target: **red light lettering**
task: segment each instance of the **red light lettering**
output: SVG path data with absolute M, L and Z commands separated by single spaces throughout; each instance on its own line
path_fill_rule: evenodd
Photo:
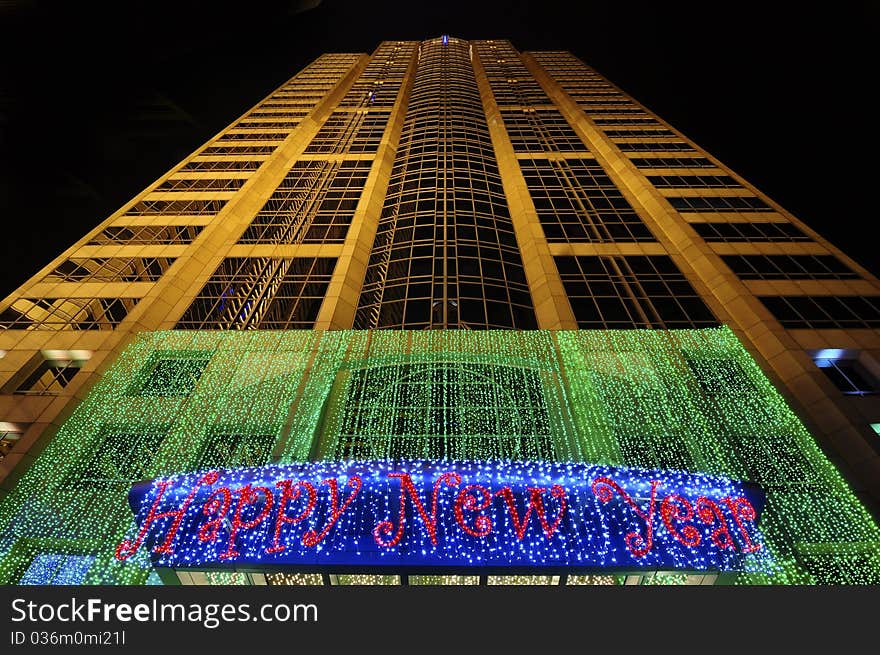
M 404 532 L 406 499 L 409 495 L 429 534 L 432 544 L 436 545 L 437 509 L 438 493 L 441 482 L 451 487 L 457 486 L 461 481 L 461 476 L 456 473 L 447 472 L 440 475 L 434 483 L 433 492 L 431 517 L 427 515 L 409 474 L 403 473 L 390 473 L 387 477 L 400 479 L 401 483 L 398 527 L 396 532 L 391 521 L 382 521 L 375 526 L 373 533 L 375 541 L 382 547 L 393 547 L 399 542 Z M 385 541 L 380 535 L 388 535 L 395 531 L 394 537 L 389 541 Z
M 302 538 L 302 542 L 305 546 L 310 547 L 314 546 L 325 538 L 328 533 L 355 498 L 360 490 L 362 485 L 362 481 L 360 477 L 356 475 L 352 475 L 348 481 L 348 485 L 354 489 L 340 507 L 338 503 L 339 498 L 338 489 L 338 484 L 336 478 L 325 479 L 323 483 L 330 486 L 331 494 L 331 517 L 327 524 L 319 534 L 314 530 L 310 530 L 304 533 Z
M 202 484 L 210 485 L 215 483 L 220 475 L 217 471 L 210 471 L 202 476 L 192 489 L 179 509 L 161 513 L 157 512 L 158 507 L 165 492 L 173 483 L 172 481 L 162 481 L 156 485 L 159 491 L 153 504 L 133 544 L 129 540 L 125 540 L 118 544 L 115 550 L 116 559 L 123 561 L 129 558 L 137 551 L 154 521 L 173 516 L 175 518 L 162 544 L 153 551 L 158 553 L 169 554 L 174 553 L 171 544 L 179 528 L 188 507 Z
M 262 522 L 271 509 L 273 502 L 273 493 L 269 488 L 261 486 L 253 487 L 249 484 L 235 491 L 239 496 L 239 500 L 235 510 L 231 525 L 227 551 L 219 555 L 219 559 L 226 559 L 238 556 L 240 552 L 235 549 L 235 540 L 239 529 L 250 530 Z M 242 513 L 245 506 L 255 503 L 258 498 L 258 492 L 264 496 L 265 502 L 256 517 L 249 521 L 242 521 Z
M 316 490 L 311 483 L 302 481 L 294 483 L 290 480 L 277 481 L 275 486 L 282 489 L 281 499 L 278 503 L 278 514 L 275 526 L 273 545 L 265 550 L 268 554 L 282 551 L 287 547 L 279 543 L 281 529 L 284 524 L 293 524 L 304 520 L 314 509 L 317 498 Z M 301 489 L 306 489 L 308 499 L 305 507 L 299 515 L 291 518 L 284 514 L 287 504 L 296 500 L 301 496 Z

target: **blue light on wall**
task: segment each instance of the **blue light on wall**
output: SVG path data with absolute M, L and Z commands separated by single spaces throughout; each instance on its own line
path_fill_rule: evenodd
M 29 566 L 19 583 L 23 585 L 75 585 L 82 584 L 89 569 L 95 561 L 96 557 L 85 555 L 71 555 L 51 553 L 41 553 L 36 556 Z

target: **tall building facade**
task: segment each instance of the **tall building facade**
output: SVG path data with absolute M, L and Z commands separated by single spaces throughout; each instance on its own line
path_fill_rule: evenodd
M 324 54 L 142 192 L 0 303 L 0 580 L 4 583 L 310 583 L 317 584 L 880 583 L 880 399 L 880 281 L 734 172 L 567 51 L 520 53 L 506 40 L 469 42 L 446 36 L 421 42 L 383 42 L 373 54 Z M 201 520 L 226 518 L 188 541 L 171 511 L 157 515 L 164 486 L 138 482 L 214 470 L 239 483 L 204 501 Z M 595 534 L 571 517 L 614 496 L 623 540 L 614 547 L 610 520 Z M 265 530 L 269 543 L 258 555 L 237 552 L 235 531 Z M 355 524 L 398 511 L 399 518 L 379 521 L 364 543 Z M 709 490 L 728 484 L 746 485 L 753 500 Z M 421 557 L 406 553 L 401 534 L 420 539 Z M 382 497 L 376 471 L 400 483 Z M 189 480 L 195 487 L 226 484 L 216 476 Z M 199 544 L 218 541 L 229 549 L 205 554 Z M 368 493 L 374 505 L 353 509 Z

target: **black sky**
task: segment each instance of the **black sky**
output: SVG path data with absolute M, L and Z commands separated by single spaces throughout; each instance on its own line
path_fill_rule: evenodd
M 876 106 L 869 100 L 876 78 L 879 11 L 870 3 L 838 3 L 820 13 L 801 3 L 782 8 L 771 2 L 603 2 L 543 0 L 539 2 L 399 2 L 328 0 L 303 14 L 291 11 L 297 2 L 269 0 L 194 2 L 182 0 L 61 2 L 22 0 L 0 4 L 0 214 L 1 218 L 0 299 L 278 85 L 323 52 L 370 52 L 384 39 L 419 40 L 446 33 L 463 38 L 509 38 L 518 49 L 564 49 L 572 51 L 794 213 L 873 272 L 880 275 L 880 257 L 871 231 L 876 220 L 875 182 L 868 152 L 877 147 Z

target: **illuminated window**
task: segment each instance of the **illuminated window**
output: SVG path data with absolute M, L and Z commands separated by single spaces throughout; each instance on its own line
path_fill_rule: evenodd
M 755 390 L 748 377 L 738 361 L 726 359 L 688 359 L 686 361 L 703 392 L 708 396 L 725 395 L 734 395 L 753 394 Z
M 130 391 L 131 395 L 158 397 L 187 396 L 194 390 L 206 367 L 211 357 L 210 353 L 198 351 L 180 351 L 172 353 L 157 353 L 152 356 Z
M 840 391 L 847 395 L 869 395 L 878 393 L 877 380 L 865 366 L 854 356 L 847 356 L 844 351 L 832 349 L 826 349 L 820 352 L 814 358 L 815 363 Z
M 126 490 L 135 482 L 152 477 L 152 463 L 165 436 L 165 431 L 151 431 L 136 433 L 110 429 L 105 433 L 97 448 L 71 482 L 94 487 L 112 487 Z
M 879 436 L 880 436 L 880 423 L 873 423 L 869 424 L 873 431 Z
M 76 555 L 45 553 L 36 556 L 18 583 L 22 585 L 77 585 L 83 583 L 89 569 L 96 560 L 96 556 L 86 555 Z
M 250 467 L 262 466 L 269 463 L 276 438 L 275 434 L 217 433 L 210 435 L 203 449 L 196 467 L 200 469 L 217 468 Z

